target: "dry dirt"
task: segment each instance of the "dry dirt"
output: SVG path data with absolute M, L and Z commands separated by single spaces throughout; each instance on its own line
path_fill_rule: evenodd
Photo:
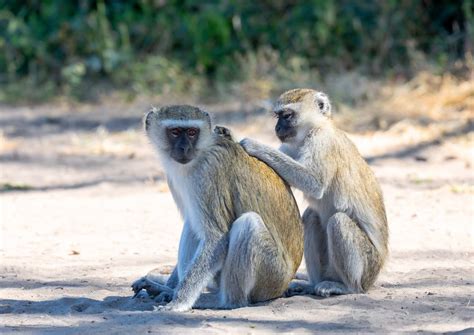
M 236 310 L 201 309 L 185 313 L 158 312 L 153 310 L 153 302 L 146 298 L 131 299 L 130 283 L 153 268 L 169 271 L 176 259 L 181 222 L 158 163 L 140 130 L 140 117 L 149 104 L 139 103 L 132 106 L 86 106 L 0 107 L 0 217 L 1 221 L 0 260 L 0 333 L 45 333 L 70 334 L 106 333 L 117 334 L 146 333 L 259 333 L 282 332 L 304 333 L 325 332 L 455 332 L 474 333 L 474 303 L 473 238 L 474 222 L 473 123 L 454 119 L 441 125 L 422 126 L 405 120 L 384 132 L 357 134 L 352 137 L 377 174 L 384 192 L 390 227 L 390 260 L 373 289 L 367 294 L 342 296 L 323 299 L 312 296 L 284 298 Z M 233 128 L 238 135 L 252 137 L 272 145 L 278 144 L 272 134 L 272 120 L 262 112 L 234 113 L 236 106 L 216 106 L 208 108 L 215 112 L 217 121 Z

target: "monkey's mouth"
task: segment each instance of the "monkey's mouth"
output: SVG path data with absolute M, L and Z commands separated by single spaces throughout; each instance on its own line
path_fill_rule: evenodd
M 192 159 L 193 158 L 184 157 L 180 157 L 182 158 L 175 158 L 175 161 L 181 164 L 185 164 L 189 163 Z
M 287 132 L 283 133 L 278 133 L 277 136 L 281 142 L 285 142 L 290 140 L 296 136 L 296 132 Z
M 287 141 L 295 137 L 297 133 L 295 129 L 291 128 L 287 128 L 285 129 L 280 129 L 276 131 L 276 134 L 280 141 L 283 142 Z
M 282 142 L 284 142 L 292 138 L 294 136 L 284 135 L 278 135 L 279 140 Z
M 193 160 L 194 156 L 194 155 L 185 154 L 181 153 L 180 154 L 174 153 L 172 153 L 171 156 L 175 161 L 181 164 L 186 164 Z

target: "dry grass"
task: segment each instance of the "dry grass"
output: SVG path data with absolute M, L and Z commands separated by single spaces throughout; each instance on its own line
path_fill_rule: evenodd
M 461 117 L 468 118 L 474 117 L 474 73 L 466 80 L 458 79 L 451 75 L 447 74 L 437 76 L 426 72 L 422 72 L 413 79 L 404 84 L 396 85 L 385 85 L 381 90 L 381 99 L 375 103 L 383 112 L 389 114 L 395 114 L 399 118 L 429 118 L 437 121 Z
M 429 71 L 421 71 L 410 80 L 396 78 L 392 80 L 369 78 L 357 70 L 340 73 L 324 73 L 313 70 L 304 59 L 294 58 L 284 64 L 272 50 L 263 49 L 253 54 L 248 54 L 239 61 L 242 72 L 242 81 L 234 86 L 232 92 L 225 92 L 227 98 L 239 100 L 245 107 L 266 106 L 285 90 L 297 87 L 311 87 L 328 93 L 334 104 L 336 122 L 343 128 L 352 132 L 359 131 L 387 130 L 395 124 L 405 119 L 413 120 L 424 126 L 431 123 L 458 120 L 472 120 L 474 116 L 474 60 L 470 57 L 463 63 L 458 64 L 458 73 L 465 73 L 459 78 L 447 72 L 439 75 Z
M 451 192 L 457 194 L 469 194 L 474 195 L 474 186 L 466 183 L 461 183 L 463 184 L 451 184 L 448 186 Z
M 335 120 L 346 129 L 365 131 L 370 130 L 387 130 L 394 126 L 397 132 L 403 125 L 395 125 L 403 120 L 410 120 L 423 126 L 428 126 L 432 123 L 463 120 L 467 122 L 474 118 L 474 70 L 467 79 L 457 78 L 450 74 L 436 75 L 426 72 L 421 72 L 411 80 L 404 82 L 383 82 L 379 81 L 371 82 L 364 78 L 351 81 L 356 85 L 355 92 L 356 99 L 348 99 L 356 102 L 352 103 L 343 103 L 338 105 L 338 114 Z M 351 90 L 347 84 L 342 86 L 347 95 L 352 95 Z M 357 97 L 366 99 L 359 99 L 363 103 L 357 103 Z M 368 90 L 364 93 L 360 86 Z

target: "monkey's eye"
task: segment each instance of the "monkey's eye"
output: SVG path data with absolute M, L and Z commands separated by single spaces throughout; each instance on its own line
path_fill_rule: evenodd
M 173 128 L 169 130 L 170 134 L 174 137 L 178 137 L 181 133 L 181 129 L 177 128 Z
M 283 119 L 288 120 L 290 120 L 293 116 L 293 114 L 292 113 L 289 113 L 282 115 Z
M 198 134 L 198 130 L 195 128 L 189 128 L 187 131 L 187 135 L 190 137 L 194 137 Z

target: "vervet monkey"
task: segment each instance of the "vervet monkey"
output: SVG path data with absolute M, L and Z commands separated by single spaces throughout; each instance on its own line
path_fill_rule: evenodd
M 304 255 L 309 278 L 309 285 L 291 285 L 288 294 L 314 294 L 322 296 L 364 292 L 374 283 L 383 265 L 388 253 L 388 228 L 382 192 L 373 173 L 354 145 L 342 131 L 336 128 L 331 119 L 331 103 L 324 93 L 309 89 L 295 89 L 283 93 L 279 98 L 274 109 L 274 113 L 278 119 L 275 129 L 276 134 L 282 143 L 280 152 L 249 139 L 240 142 L 248 153 L 268 164 L 286 181 L 292 186 L 302 191 L 309 205 L 303 215 L 305 250 Z
M 302 260 L 303 250 L 303 230 L 298 208 L 289 186 L 266 164 L 248 155 L 239 144 L 234 142 L 226 128 L 217 128 L 214 133 L 209 114 L 196 107 L 185 105 L 158 108 L 148 113 L 145 118 L 146 132 L 162 163 L 172 195 L 184 219 L 184 224 L 179 246 L 177 266 L 166 285 L 142 277 L 132 285 L 135 292 L 145 289 L 152 295 L 157 295 L 161 302 L 172 296 L 172 301 L 161 309 L 176 311 L 185 311 L 191 309 L 203 290 L 214 278 L 217 282 L 221 308 L 234 308 L 279 297 L 284 293 Z

